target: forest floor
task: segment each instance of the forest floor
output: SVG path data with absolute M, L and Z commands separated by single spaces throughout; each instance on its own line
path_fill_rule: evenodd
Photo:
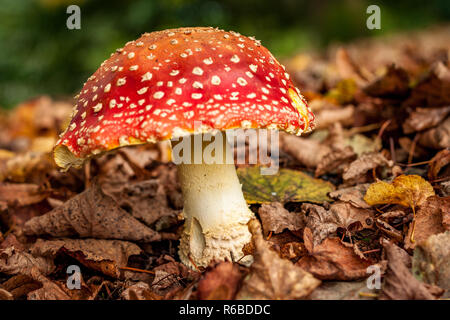
M 235 262 L 212 263 L 208 268 L 189 269 L 180 262 L 177 252 L 183 221 L 181 217 L 182 197 L 167 143 L 127 147 L 91 160 L 83 168 L 60 172 L 52 160 L 52 148 L 72 109 L 72 101 L 55 101 L 45 95 L 23 103 L 12 110 L 0 114 L 0 299 L 151 299 L 450 299 L 450 109 L 450 28 L 444 26 L 425 31 L 359 41 L 343 46 L 333 46 L 322 52 L 301 53 L 284 62 L 287 69 L 317 118 L 317 127 L 310 135 L 298 137 L 280 133 L 280 170 L 275 176 L 260 176 L 256 167 L 240 166 L 238 170 L 245 196 L 257 218 L 249 224 L 254 239 L 244 250 L 255 257 L 250 268 Z M 69 289 L 68 267 L 74 265 L 81 269 L 80 289 Z

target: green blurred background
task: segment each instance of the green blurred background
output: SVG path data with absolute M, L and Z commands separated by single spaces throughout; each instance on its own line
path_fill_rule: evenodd
M 1 0 L 0 5 L 0 107 L 9 108 L 26 99 L 43 94 L 59 97 L 72 96 L 80 90 L 83 83 L 111 53 L 126 42 L 137 38 L 144 32 L 184 26 L 215 26 L 228 30 L 234 30 L 246 35 L 254 35 L 279 58 L 286 57 L 300 50 L 320 48 L 334 42 L 346 42 L 359 37 L 379 35 L 407 29 L 418 29 L 450 21 L 450 0 L 368 1 L 347 0 L 342 1 L 274 0 L 270 1 L 260 0 L 113 0 L 108 1 L 80 0 Z M 381 7 L 381 30 L 367 30 L 366 25 L 366 7 L 372 3 Z M 66 9 L 69 4 L 78 4 L 81 9 L 81 30 L 68 30 L 66 26 L 67 14 Z

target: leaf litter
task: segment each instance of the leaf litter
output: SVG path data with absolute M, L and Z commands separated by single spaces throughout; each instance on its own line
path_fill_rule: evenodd
M 301 137 L 280 133 L 280 169 L 275 176 L 262 176 L 259 167 L 240 166 L 238 172 L 246 199 L 257 218 L 248 224 L 253 236 L 244 252 L 253 255 L 254 262 L 248 267 L 236 262 L 212 262 L 207 268 L 192 271 L 180 262 L 176 250 L 183 222 L 180 217 L 183 201 L 174 166 L 170 161 L 170 147 L 164 143 L 127 147 L 88 161 L 83 169 L 61 173 L 53 163 L 51 149 L 72 110 L 72 100 L 60 101 L 44 96 L 24 102 L 9 112 L 0 114 L 0 283 L 0 299 L 98 299 L 117 300 L 202 299 L 444 299 L 449 297 L 450 164 L 450 75 L 448 57 L 450 39 L 448 26 L 410 35 L 400 34 L 378 39 L 362 40 L 317 52 L 300 53 L 286 60 L 286 67 L 317 117 L 317 130 Z M 68 290 L 66 268 L 74 263 L 82 268 L 81 290 Z M 367 289 L 368 266 L 380 268 L 381 289 Z

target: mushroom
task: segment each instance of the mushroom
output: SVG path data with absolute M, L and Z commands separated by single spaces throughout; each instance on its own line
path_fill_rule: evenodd
M 61 168 L 80 167 L 87 158 L 124 146 L 171 139 L 174 151 L 181 144 L 193 144 L 195 139 L 186 140 L 192 135 L 215 134 L 229 129 L 242 128 L 265 128 L 282 130 L 297 135 L 311 130 L 314 126 L 314 117 L 282 66 L 259 41 L 239 34 L 212 28 L 181 28 L 143 34 L 139 39 L 129 42 L 101 64 L 100 68 L 88 79 L 78 97 L 70 124 L 57 143 L 54 150 L 55 161 Z M 243 257 L 242 247 L 252 238 L 246 225 L 253 215 L 244 198 L 235 168 L 234 163 L 212 163 L 204 159 L 198 163 L 180 163 L 177 167 L 184 200 L 184 214 L 185 222 L 179 248 L 179 255 L 182 262 L 190 267 L 206 266 L 213 260 L 227 260 L 237 261 Z M 222 147 L 225 155 L 230 150 L 227 142 L 223 139 Z M 206 143 L 200 143 L 203 152 Z

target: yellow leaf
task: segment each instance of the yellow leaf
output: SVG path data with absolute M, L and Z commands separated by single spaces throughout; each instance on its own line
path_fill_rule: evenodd
M 364 199 L 369 205 L 386 204 L 398 204 L 407 207 L 413 207 L 420 206 L 429 197 L 435 195 L 433 187 L 425 180 L 421 177 L 416 175 L 400 175 L 392 181 L 392 183 L 381 181 L 371 184 L 366 193 Z

